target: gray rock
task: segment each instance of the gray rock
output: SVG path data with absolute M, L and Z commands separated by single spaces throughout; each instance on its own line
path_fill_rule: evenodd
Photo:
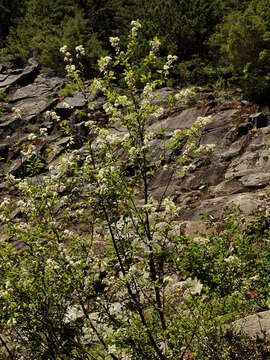
M 226 208 L 231 208 L 235 205 L 240 207 L 243 212 L 248 215 L 259 208 L 261 204 L 261 201 L 257 199 L 256 194 L 246 193 L 241 194 L 235 194 L 227 196 L 223 196 L 205 200 L 195 202 L 192 206 L 186 207 L 182 209 L 181 214 L 179 218 L 181 221 L 186 220 L 193 221 L 197 221 L 201 220 L 201 215 L 208 213 L 215 213 L 217 217 L 220 217 L 223 212 Z
M 7 172 L 10 174 L 14 175 L 15 177 L 20 176 L 23 172 L 25 166 L 26 160 L 24 159 L 19 158 L 15 160 L 13 160 L 11 165 L 8 169 Z
M 235 179 L 231 179 L 233 180 L 227 180 L 222 182 L 215 186 L 210 187 L 210 191 L 213 195 L 218 196 L 229 195 L 242 192 L 245 190 L 245 186 L 239 181 Z
M 221 153 L 220 158 L 221 161 L 228 161 L 235 157 L 239 155 L 241 150 L 243 146 L 243 143 L 241 139 L 236 142 L 235 142 L 230 146 L 228 150 L 225 150 L 225 151 Z
M 149 130 L 155 132 L 161 128 L 169 132 L 171 132 L 177 129 L 186 129 L 192 126 L 199 116 L 204 116 L 206 111 L 205 109 L 190 108 L 185 110 L 174 116 L 169 117 L 161 121 L 158 121 L 153 124 L 149 127 Z
M 75 124 L 74 127 L 75 134 L 80 137 L 86 137 L 89 133 L 89 128 L 85 126 L 85 122 L 82 122 Z
M 67 109 L 67 106 L 71 108 L 71 109 L 76 108 L 81 108 L 85 105 L 86 101 L 86 100 L 81 92 L 75 92 L 73 96 L 64 98 L 64 100 L 57 105 L 56 108 L 58 110 Z
M 9 74 L 0 74 L 0 83 L 7 79 L 8 75 Z
M 258 187 L 267 186 L 270 182 L 270 173 L 255 173 L 253 174 L 247 175 L 242 177 L 240 181 L 241 181 L 242 184 L 247 187 Z
M 155 91 L 155 96 L 156 96 L 153 102 L 154 105 L 158 105 L 166 103 L 167 100 L 169 95 L 172 93 L 173 90 L 174 89 L 166 87 L 168 88 L 162 88 Z
M 170 141 L 167 139 L 161 139 L 155 138 L 157 139 L 152 140 L 150 144 L 150 166 L 154 165 L 154 163 L 160 160 L 161 161 L 168 161 L 170 157 L 171 151 L 171 150 L 168 146 L 168 145 Z
M 22 122 L 23 121 L 14 115 L 9 115 L 3 119 L 5 121 L 1 122 L 0 123 L 0 129 L 3 129 L 8 128 L 11 132 L 11 130 L 15 130 Z
M 216 114 L 212 116 L 212 122 L 206 125 L 204 135 L 202 136 L 201 143 L 204 144 L 215 144 L 219 147 L 222 152 L 223 147 L 229 145 L 226 143 L 227 139 L 225 135 L 234 127 L 233 116 L 237 110 L 233 109 L 234 110 L 229 110 Z
M 63 83 L 65 81 L 61 78 L 57 77 L 50 77 L 46 78 L 44 75 L 40 75 L 33 84 L 28 85 L 18 89 L 14 92 L 9 95 L 9 98 L 10 102 L 14 102 L 22 100 L 29 98 L 34 98 L 43 97 L 48 98 L 52 96 L 53 96 Z
M 267 311 L 259 312 L 260 313 L 250 315 L 238 320 L 233 323 L 232 328 L 236 334 L 243 334 L 247 336 L 252 339 L 269 340 L 270 338 L 270 312 L 268 309 Z
M 96 111 L 97 110 L 101 110 L 103 105 L 105 102 L 105 98 L 100 96 L 101 97 L 99 97 L 93 101 L 91 101 L 91 103 L 92 109 Z
M 225 174 L 225 179 L 228 179 L 234 177 L 238 178 L 246 175 L 255 174 L 261 172 L 266 172 L 266 171 L 270 172 L 270 164 L 269 159 L 270 157 L 269 150 L 261 149 L 260 150 L 251 152 L 252 151 L 247 151 L 242 155 L 231 162 Z
M 7 76 L 4 80 L 0 81 L 0 89 L 5 89 L 5 90 L 16 84 L 22 84 L 26 82 L 28 82 L 28 83 L 34 79 L 38 73 L 39 68 L 39 64 L 36 58 L 34 57 L 28 60 L 25 68 L 21 70 L 22 69 L 18 69 L 18 74 L 12 74 Z
M 192 189 L 199 189 L 202 185 L 208 186 L 217 184 L 222 178 L 223 175 L 225 170 L 225 166 L 220 164 L 215 165 L 214 163 L 213 165 L 207 166 L 201 169 L 200 169 L 193 175 L 186 177 L 185 181 L 183 181 L 181 185 L 187 190 Z
M 49 101 L 48 98 L 36 97 L 37 98 L 32 97 L 34 98 L 27 98 L 18 102 L 16 102 L 16 107 L 20 112 L 22 114 L 22 118 L 27 121 L 33 121 L 40 114 L 51 108 L 51 106 L 57 102 L 56 98 Z

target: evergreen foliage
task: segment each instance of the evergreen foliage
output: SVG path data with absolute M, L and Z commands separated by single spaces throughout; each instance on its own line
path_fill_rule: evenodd
M 157 0 L 153 1 L 139 0 L 102 0 L 98 1 L 90 0 L 45 0 L 41 2 L 36 0 L 12 1 L 0 0 L 0 44 L 4 49 L 2 53 L 12 55 L 12 59 L 21 64 L 37 49 L 39 53 L 39 59 L 43 68 L 61 71 L 63 63 L 58 53 L 59 47 L 65 44 L 72 48 L 81 43 L 86 49 L 87 57 L 81 59 L 84 66 L 85 74 L 89 77 L 97 75 L 96 61 L 100 55 L 106 55 L 111 48 L 107 39 L 111 36 L 119 36 L 125 43 L 128 32 L 128 25 L 132 19 L 139 19 L 143 25 L 143 30 L 139 37 L 140 43 L 136 55 L 139 60 L 146 55 L 147 43 L 157 35 L 163 45 L 160 51 L 161 58 L 168 53 L 175 53 L 178 57 L 180 62 L 172 74 L 170 83 L 179 86 L 194 84 L 212 84 L 217 81 L 223 84 L 242 84 L 248 97 L 259 102 L 270 102 L 268 97 L 270 61 L 269 57 L 270 5 L 268 0 L 176 0 Z

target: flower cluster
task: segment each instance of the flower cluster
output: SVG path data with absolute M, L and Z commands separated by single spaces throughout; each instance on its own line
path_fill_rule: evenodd
M 65 70 L 66 68 L 67 73 L 72 74 L 76 71 L 76 66 L 73 64 L 67 64 Z
M 106 73 L 107 71 L 108 64 L 111 62 L 112 58 L 109 56 L 104 56 L 106 57 L 102 57 L 98 60 L 98 64 L 100 72 L 102 72 Z
M 42 127 L 39 129 L 40 135 L 41 136 L 48 136 L 48 131 L 47 133 L 48 129 L 46 127 Z
M 5 196 L 0 205 L 0 210 L 5 208 L 6 206 L 10 204 L 11 200 L 10 202 L 10 198 L 6 197 Z
M 33 140 L 37 138 L 37 135 L 33 134 L 35 133 L 30 133 L 28 136 L 28 140 L 32 141 Z
M 46 111 L 45 116 L 46 119 L 49 120 L 51 119 L 57 121 L 55 122 L 59 122 L 61 119 L 59 115 L 57 115 L 55 111 L 48 111 L 50 110 Z
M 61 53 L 65 54 L 67 51 L 67 45 L 65 45 L 60 48 L 60 53 Z
M 133 87 L 135 84 L 135 78 L 134 74 L 132 70 L 128 70 L 125 74 L 125 81 L 129 87 Z
M 213 152 L 216 147 L 216 144 L 204 144 L 200 145 L 195 151 L 194 149 L 194 154 L 199 156 L 200 154 L 204 153 L 208 153 Z
M 156 84 L 150 83 L 148 82 L 144 87 L 142 95 L 143 97 L 142 101 L 142 105 L 145 107 L 150 106 L 153 101 L 155 97 L 154 91 L 155 85 Z
M 164 72 L 164 76 L 167 76 L 169 74 L 169 70 L 170 70 L 174 62 L 177 61 L 178 57 L 174 55 L 168 55 L 167 57 L 167 61 L 164 65 L 163 68 Z
M 121 95 L 123 96 L 119 96 L 118 99 L 117 97 L 114 103 L 115 108 L 116 107 L 121 106 L 125 107 L 126 106 L 131 105 L 131 103 L 128 99 L 126 95 Z
M 68 45 L 65 45 L 61 47 L 59 51 L 60 51 L 61 55 L 62 53 L 64 57 L 64 61 L 70 63 L 72 63 L 73 60 L 70 52 L 68 51 L 67 46 Z
M 151 115 L 156 118 L 161 118 L 159 117 L 163 116 L 164 112 L 164 108 L 160 106 L 161 107 L 156 107 L 155 112 Z
M 76 55 L 77 58 L 81 56 L 84 56 L 85 54 L 85 50 L 83 46 L 84 45 L 79 45 L 75 47 Z
M 37 150 L 35 145 L 31 144 L 29 144 L 27 148 L 22 150 L 21 149 L 21 154 L 27 158 L 28 158 L 28 159 L 32 157 L 32 156 L 37 154 Z
M 149 55 L 150 56 L 154 58 L 155 58 L 156 54 L 157 53 L 159 49 L 161 44 L 158 38 L 156 38 L 150 41 L 150 47 L 151 47 Z
M 196 121 L 195 124 L 196 125 L 197 125 L 201 128 L 212 122 L 212 118 L 210 114 L 209 116 L 203 117 L 199 116 Z
M 22 117 L 22 115 L 21 110 L 16 107 L 13 107 L 12 110 L 16 116 L 16 118 L 21 119 Z
M 141 24 L 139 21 L 140 20 L 133 20 L 131 23 L 132 29 L 131 29 L 133 37 L 134 36 L 138 35 L 137 34 L 138 29 L 140 29 L 142 25 Z
M 104 91 L 105 90 L 104 86 L 100 80 L 98 79 L 93 79 L 91 86 L 91 90 L 96 93 L 96 92 L 100 91 Z
M 187 89 L 183 89 L 173 96 L 176 101 L 178 104 L 178 102 L 182 104 L 190 104 L 195 98 L 195 94 L 193 88 L 185 88 Z
M 120 41 L 119 37 L 110 37 L 109 40 L 111 44 L 111 45 L 115 50 L 117 55 L 118 54 L 120 53 L 120 48 L 119 43 Z

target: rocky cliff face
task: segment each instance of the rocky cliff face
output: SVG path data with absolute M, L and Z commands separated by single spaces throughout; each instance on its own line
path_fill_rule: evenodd
M 270 124 L 270 115 L 269 108 L 260 108 L 241 99 L 241 93 L 237 91 L 212 93 L 209 89 L 196 88 L 196 101 L 188 107 L 167 107 L 167 97 L 173 93 L 173 89 L 164 88 L 157 91 L 156 103 L 163 104 L 165 111 L 164 115 L 158 119 L 149 119 L 149 130 L 155 131 L 161 129 L 166 130 L 166 136 L 156 136 L 151 142 L 151 153 L 153 161 L 159 159 L 161 153 L 167 152 L 166 143 L 176 129 L 186 129 L 193 125 L 198 116 L 212 116 L 212 122 L 206 126 L 204 134 L 200 140 L 201 144 L 216 144 L 216 148 L 210 156 L 194 160 L 194 169 L 188 177 L 173 174 L 174 163 L 177 159 L 177 153 L 174 157 L 166 156 L 168 167 L 161 167 L 151 179 L 150 190 L 153 197 L 157 199 L 165 195 L 170 196 L 182 209 L 178 219 L 182 233 L 192 234 L 203 228 L 200 214 L 213 213 L 218 217 L 226 209 L 236 204 L 243 210 L 248 218 L 254 211 L 268 208 L 270 192 L 270 164 L 269 160 Z M 25 69 L 9 70 L 0 65 L 0 91 L 6 91 L 9 101 L 3 96 L 0 102 L 0 203 L 5 196 L 17 197 L 14 187 L 7 187 L 6 173 L 22 178 L 28 178 L 34 181 L 42 181 L 42 177 L 51 171 L 59 156 L 69 148 L 77 149 L 83 154 L 85 141 L 89 130 L 84 123 L 90 119 L 101 125 L 107 121 L 102 106 L 105 99 L 101 96 L 92 97 L 93 105 L 92 110 L 84 110 L 86 97 L 79 93 L 63 99 L 56 94 L 67 81 L 63 78 L 39 73 L 38 64 L 34 59 L 30 59 Z M 41 165 L 40 173 L 33 176 L 28 172 L 26 160 L 20 151 L 31 142 L 35 144 Z M 46 110 L 54 110 L 61 119 L 66 119 L 68 125 L 72 130 L 72 138 L 64 134 L 56 119 L 46 117 Z M 32 133 L 41 133 L 43 128 L 47 134 L 31 140 Z M 20 222 L 20 213 L 16 212 L 12 215 Z M 119 133 L 118 129 L 111 129 L 112 133 Z M 0 231 L 0 238 L 5 236 Z M 14 245 L 20 247 L 15 241 Z
M 158 90 L 157 103 L 164 104 L 165 110 L 163 117 L 149 122 L 149 130 L 155 131 L 161 128 L 166 130 L 166 138 L 169 139 L 174 130 L 189 128 L 199 116 L 212 116 L 212 122 L 206 126 L 204 135 L 201 139 L 202 144 L 217 144 L 213 154 L 207 159 L 197 159 L 194 164 L 196 169 L 187 177 L 175 176 L 170 180 L 173 159 L 168 159 L 170 165 L 167 169 L 161 168 L 150 181 L 151 193 L 154 198 L 161 198 L 166 188 L 166 194 L 173 197 L 175 202 L 183 207 L 179 221 L 184 222 L 187 232 L 195 230 L 200 221 L 200 214 L 207 212 L 215 212 L 219 214 L 233 203 L 240 206 L 247 215 L 256 210 L 267 207 L 270 181 L 269 143 L 270 139 L 270 113 L 268 108 L 261 109 L 257 106 L 241 100 L 241 94 L 236 91 L 231 94 L 221 92 L 213 93 L 206 89 L 196 88 L 196 100 L 193 106 L 186 108 L 168 108 L 165 101 L 174 90 L 166 88 Z M 89 118 L 100 123 L 106 121 L 102 106 L 104 100 L 101 96 L 94 99 L 94 109 L 87 114 L 79 109 L 84 107 L 85 100 L 81 93 L 76 93 L 70 97 L 59 99 L 57 92 L 66 83 L 63 78 L 38 73 L 38 63 L 32 58 L 24 69 L 10 70 L 1 67 L 0 88 L 8 94 L 9 102 L 1 101 L 0 134 L 1 178 L 1 197 L 5 196 L 6 191 L 5 172 L 20 177 L 25 177 L 29 175 L 25 169 L 25 162 L 20 152 L 21 147 L 30 143 L 29 134 L 37 132 L 42 128 L 47 128 L 48 136 L 34 140 L 43 165 L 40 177 L 49 171 L 49 167 L 68 147 L 71 139 L 62 133 L 57 122 L 46 117 L 46 110 L 53 108 L 62 119 L 66 119 L 73 131 L 72 148 L 81 148 L 88 131 L 84 124 Z M 164 139 L 156 137 L 151 143 L 152 160 L 158 159 L 160 153 L 164 148 Z

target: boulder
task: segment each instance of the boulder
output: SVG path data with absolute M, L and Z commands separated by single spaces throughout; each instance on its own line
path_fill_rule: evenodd
M 64 101 L 59 102 L 57 106 L 56 105 L 56 110 L 61 110 L 69 108 L 71 109 L 78 108 L 78 109 L 83 108 L 87 100 L 81 92 L 76 91 L 72 97 L 67 97 L 62 100 Z M 89 96 L 88 97 L 89 99 Z
M 164 88 L 162 88 L 155 91 L 155 98 L 153 102 L 154 105 L 160 105 L 166 103 L 167 100 L 169 96 L 173 91 L 173 89 L 168 87 Z
M 12 73 L 5 77 L 1 79 L 0 80 L 0 89 L 1 91 L 6 90 L 13 86 L 17 84 L 21 84 L 30 83 L 37 76 L 39 69 L 39 64 L 36 58 L 32 57 L 33 58 L 28 59 L 26 66 L 22 69 L 18 69 Z
M 206 110 L 202 108 L 198 109 L 194 107 L 195 108 L 190 108 L 183 111 L 179 113 L 169 117 L 161 121 L 157 121 L 149 127 L 149 130 L 155 132 L 161 129 L 165 130 L 170 133 L 177 129 L 182 129 L 180 130 L 186 129 L 192 126 L 199 116 L 205 116 L 206 114 Z
M 270 310 L 265 311 L 250 315 L 238 320 L 233 323 L 232 328 L 236 334 L 241 334 L 247 336 L 252 339 L 270 340 Z
M 218 218 L 221 216 L 225 209 L 232 209 L 234 205 L 238 206 L 247 215 L 251 214 L 258 209 L 262 205 L 262 201 L 257 198 L 256 194 L 248 193 L 242 193 L 225 196 L 221 196 L 211 199 L 201 200 L 203 201 L 198 200 L 192 203 L 191 205 L 183 207 L 179 218 L 180 221 L 186 221 L 184 220 L 193 221 L 198 221 L 202 220 L 201 216 L 206 213 L 213 214 Z M 181 205 L 181 203 L 178 204 Z

